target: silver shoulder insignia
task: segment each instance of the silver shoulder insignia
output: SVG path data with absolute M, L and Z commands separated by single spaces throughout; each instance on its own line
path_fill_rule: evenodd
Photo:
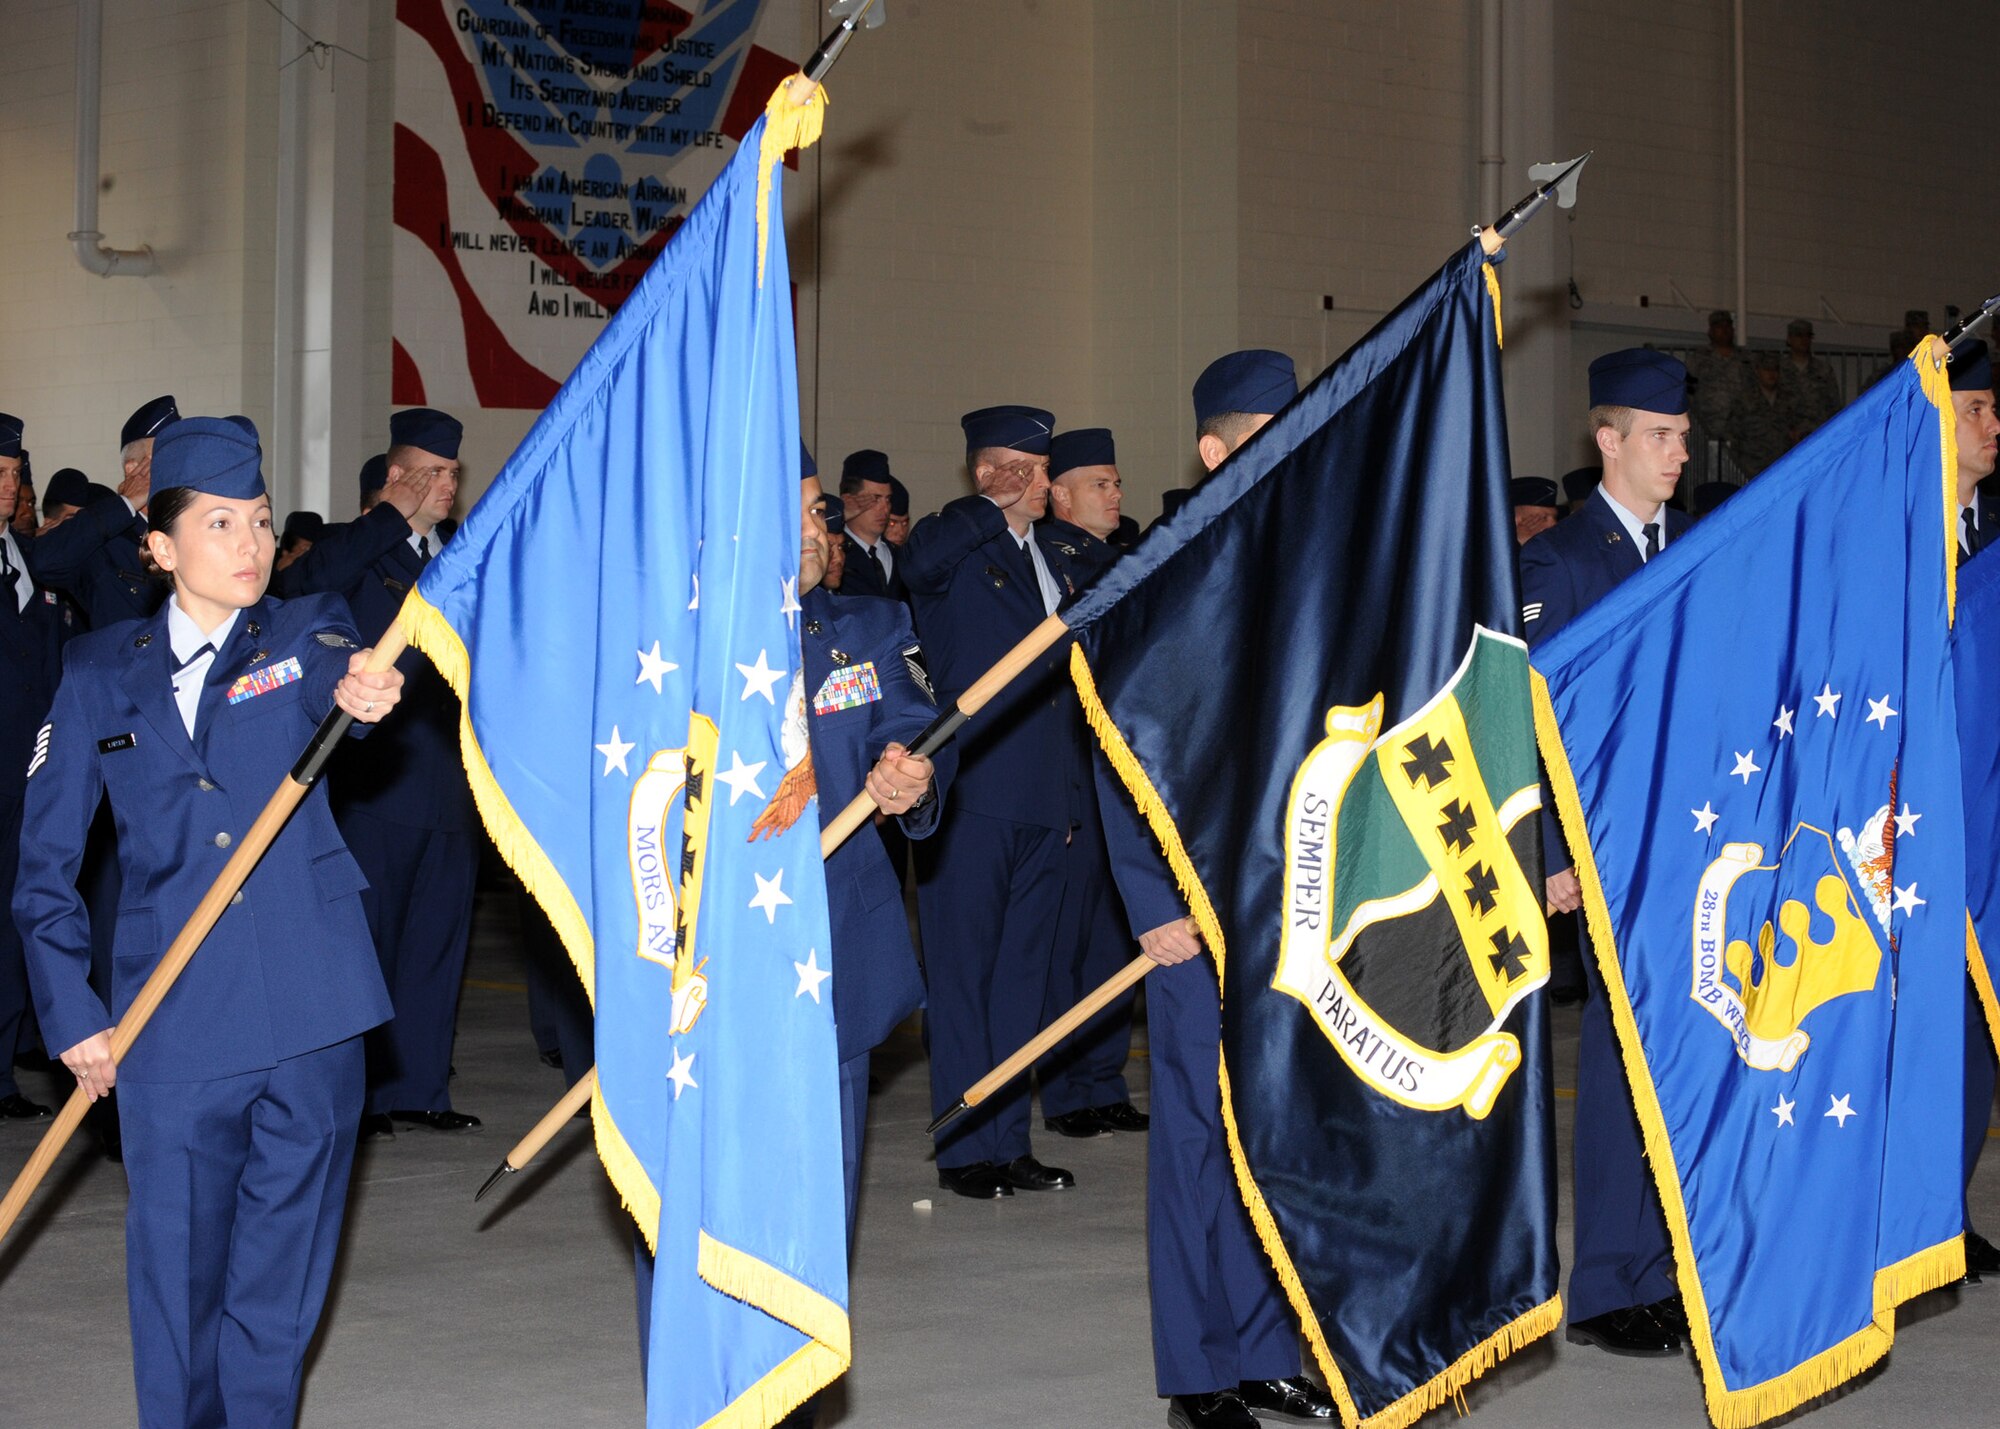
M 931 684 L 920 643 L 916 643 L 902 649 L 901 654 L 909 674 L 928 702 L 935 706 L 937 702 L 934 690 Z
M 350 649 L 357 648 L 354 642 L 337 632 L 329 631 L 315 632 L 314 638 L 325 647 L 336 649 Z

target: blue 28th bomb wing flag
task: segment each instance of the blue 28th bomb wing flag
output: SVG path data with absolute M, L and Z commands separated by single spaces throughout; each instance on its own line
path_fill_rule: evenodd
M 783 89 L 419 584 L 404 615 L 413 641 L 439 665 L 464 700 L 463 752 L 479 807 L 496 843 L 549 914 L 595 999 L 598 1086 L 592 1109 L 601 1160 L 655 1254 L 647 1422 L 658 1429 L 771 1425 L 849 1365 L 845 1232 L 828 923 L 816 813 L 753 845 L 749 829 L 804 748 L 797 586 L 800 535 L 796 362 L 778 172 L 783 152 L 818 137 L 823 96 L 796 107 Z
M 1962 1275 L 1961 1130 L 1967 938 L 1961 779 L 1950 647 L 1956 460 L 1942 343 L 1931 337 L 1907 362 L 1534 653 L 1538 727 L 1669 1230 L 1713 1422 L 1726 1429 L 1771 1419 L 1853 1376 L 1888 1352 L 1898 1303 Z
M 1348 1426 L 1406 1425 L 1558 1322 L 1551 1109 L 1538 784 L 1516 582 L 1500 370 L 1498 287 L 1476 243 L 1450 262 L 1244 446 L 1066 618 L 1080 632 L 1072 669 L 1106 753 L 1159 838 L 1222 973 L 1223 1102 L 1240 1190 Z

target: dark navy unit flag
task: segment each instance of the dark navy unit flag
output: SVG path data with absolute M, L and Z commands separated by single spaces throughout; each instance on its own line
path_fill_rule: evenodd
M 1538 782 L 1517 588 L 1500 368 L 1498 286 L 1473 243 L 1254 436 L 1073 610 L 1075 676 L 1105 750 L 1158 836 L 1222 972 L 1224 1108 L 1241 1191 L 1347 1424 L 1405 1425 L 1559 1322 L 1548 1035 Z

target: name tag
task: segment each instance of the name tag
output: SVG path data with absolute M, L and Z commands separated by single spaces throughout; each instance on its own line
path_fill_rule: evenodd
M 837 668 L 830 673 L 814 698 L 814 710 L 817 715 L 858 707 L 880 700 L 881 693 L 874 663 L 870 661 L 859 665 Z
M 303 678 L 298 658 L 293 658 L 249 672 L 238 678 L 227 693 L 227 704 L 234 705 L 269 692 Z
M 99 740 L 97 744 L 98 752 L 106 754 L 131 749 L 136 743 L 134 733 L 128 732 Z M 42 749 L 45 753 L 46 746 L 44 742 Z

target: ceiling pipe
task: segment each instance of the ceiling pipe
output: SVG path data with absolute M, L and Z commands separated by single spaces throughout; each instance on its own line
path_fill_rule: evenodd
M 67 235 L 80 266 L 101 277 L 150 275 L 157 271 L 157 263 L 150 245 L 132 251 L 105 247 L 97 227 L 100 167 L 101 57 L 102 0 L 77 0 L 77 69 L 75 123 L 74 230 Z

